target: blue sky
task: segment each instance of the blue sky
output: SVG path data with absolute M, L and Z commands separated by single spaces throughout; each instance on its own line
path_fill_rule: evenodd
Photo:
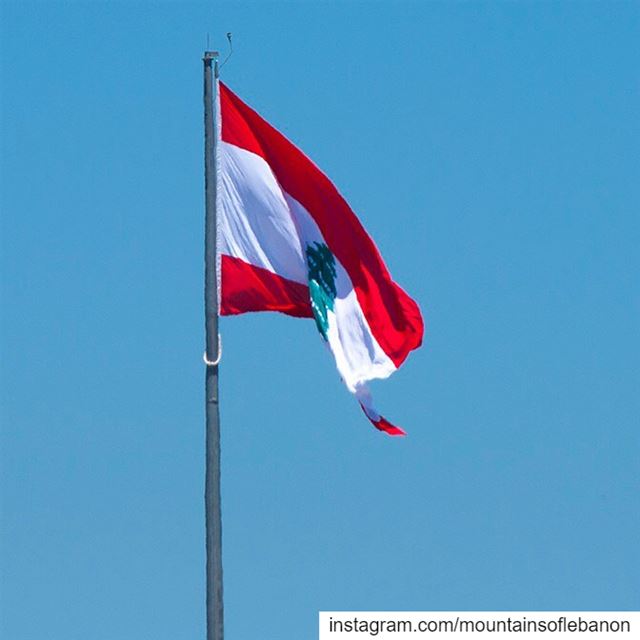
M 203 449 L 203 277 L 202 56 L 207 36 L 224 51 L 226 31 L 233 31 L 235 54 L 223 71 L 225 81 L 316 161 L 335 182 L 375 238 L 396 280 L 420 303 L 427 324 L 425 343 L 391 379 L 373 387 L 380 410 L 410 433 L 406 439 L 387 438 L 373 430 L 342 386 L 312 322 L 265 314 L 222 320 L 224 351 L 221 369 L 226 628 L 230 639 L 296 640 L 317 637 L 317 610 L 632 609 L 640 603 L 639 396 L 639 128 L 640 10 L 637 3 L 220 2 L 2 3 L 2 521 L 2 636 L 14 640 L 169 640 L 204 637 Z

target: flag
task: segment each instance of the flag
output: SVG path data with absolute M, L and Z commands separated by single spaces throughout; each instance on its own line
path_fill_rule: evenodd
M 277 311 L 300 318 L 313 318 L 321 336 L 333 355 L 338 372 L 347 387 L 357 398 L 365 414 L 377 429 L 392 435 L 403 435 L 404 431 L 381 416 L 374 407 L 367 384 L 370 380 L 386 378 L 400 366 L 411 350 L 421 346 L 424 324 L 418 306 L 392 279 L 375 245 L 337 189 L 311 160 L 220 81 L 218 93 L 217 215 L 218 295 L 221 316 L 260 311 Z

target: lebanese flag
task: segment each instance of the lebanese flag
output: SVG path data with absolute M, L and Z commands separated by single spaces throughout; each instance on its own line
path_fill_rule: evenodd
M 423 334 L 423 323 L 418 306 L 392 279 L 375 245 L 336 188 L 311 160 L 221 82 L 218 87 L 218 185 L 217 194 L 218 296 L 221 316 L 260 311 L 277 311 L 293 316 L 314 319 L 319 332 L 333 354 L 338 371 L 348 389 L 356 395 L 364 412 L 376 428 L 392 435 L 404 435 L 404 431 L 386 420 L 374 409 L 367 385 L 369 380 L 386 378 L 400 366 L 410 351 L 420 346 Z

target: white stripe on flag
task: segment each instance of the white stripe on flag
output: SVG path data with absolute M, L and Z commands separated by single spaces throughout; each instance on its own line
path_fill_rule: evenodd
M 221 142 L 219 147 L 221 159 L 220 187 L 222 194 L 219 212 L 219 230 L 218 245 L 219 253 L 238 258 L 249 264 L 268 270 L 292 281 L 307 284 L 307 273 L 306 258 L 289 209 L 282 192 L 268 164 L 257 155 L 225 142 Z
M 329 312 L 328 340 L 336 361 L 336 365 L 340 374 L 349 390 L 354 393 L 359 385 L 369 380 L 386 378 L 396 370 L 396 366 L 381 348 L 371 330 L 358 301 L 351 279 L 341 263 L 336 259 L 336 277 L 335 281 L 337 293 L 334 303 L 334 310 Z M 316 223 L 306 209 L 286 192 L 284 195 L 305 243 L 325 242 L 321 232 Z

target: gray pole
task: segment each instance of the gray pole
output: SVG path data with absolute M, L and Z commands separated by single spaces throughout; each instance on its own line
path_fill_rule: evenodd
M 206 51 L 203 58 L 204 68 L 205 176 L 205 278 L 206 372 L 206 468 L 205 491 L 206 551 L 206 598 L 207 640 L 223 640 L 222 532 L 220 478 L 220 436 L 218 378 L 218 366 L 219 356 L 216 236 L 216 194 L 217 190 L 216 167 L 217 146 L 214 123 L 214 86 L 213 77 L 218 78 L 218 53 Z

